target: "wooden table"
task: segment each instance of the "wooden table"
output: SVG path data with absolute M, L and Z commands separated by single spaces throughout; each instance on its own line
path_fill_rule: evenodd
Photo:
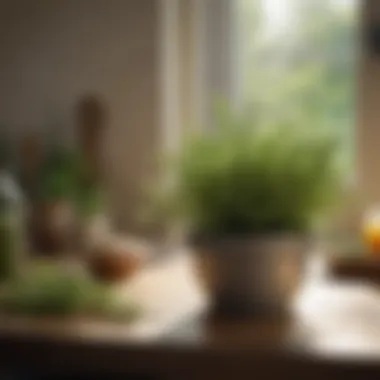
M 292 320 L 277 320 L 269 321 L 255 320 L 235 322 L 212 318 L 206 312 L 206 301 L 193 279 L 186 254 L 178 256 L 146 269 L 126 287 L 119 290 L 126 296 L 139 299 L 145 311 L 144 318 L 130 325 L 123 325 L 32 320 L 0 319 L 0 367 L 55 374 L 61 373 L 132 374 L 145 374 L 160 378 L 189 379 L 235 379 L 249 377 L 302 379 L 343 376 L 347 378 L 375 378 L 380 376 L 380 292 L 372 286 L 352 283 L 336 283 L 325 278 L 323 274 L 323 263 L 317 262 L 312 267 L 294 306 L 295 312 Z

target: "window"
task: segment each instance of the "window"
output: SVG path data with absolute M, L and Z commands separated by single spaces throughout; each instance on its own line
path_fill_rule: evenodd
M 243 104 L 250 110 L 258 122 L 297 122 L 312 128 L 333 128 L 337 132 L 342 143 L 342 156 L 348 164 L 352 164 L 353 152 L 353 130 L 355 122 L 356 63 L 359 31 L 359 0 L 237 0 L 237 14 L 238 20 L 237 41 L 240 47 L 239 51 L 242 56 L 235 70 L 239 70 L 241 74 L 241 88 Z

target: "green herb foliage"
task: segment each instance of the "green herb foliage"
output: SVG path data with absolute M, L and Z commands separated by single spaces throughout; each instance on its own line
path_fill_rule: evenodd
M 93 177 L 85 160 L 82 156 L 62 147 L 54 146 L 48 153 L 45 158 L 44 163 L 39 174 L 39 190 L 38 192 L 40 199 L 47 201 L 54 201 L 63 199 L 73 202 L 77 211 L 79 216 L 84 217 L 94 215 L 102 206 L 104 201 L 100 186 Z
M 110 288 L 93 280 L 83 272 L 67 269 L 55 264 L 39 264 L 29 269 L 27 273 L 7 285 L 0 298 L 0 310 L 16 314 L 35 316 L 75 316 L 100 317 L 110 319 L 121 319 L 126 320 L 135 318 L 139 313 L 138 307 L 130 302 L 121 303 L 115 296 Z
M 170 186 L 161 189 L 157 198 L 160 211 L 188 222 L 194 232 L 202 234 L 246 234 L 303 231 L 308 229 L 318 218 L 338 193 L 340 187 L 341 173 L 337 156 L 337 141 L 331 133 L 307 126 L 294 124 L 254 127 L 249 118 L 233 116 L 230 112 L 224 110 L 219 116 L 214 130 L 205 132 L 193 138 L 185 145 L 176 159 Z

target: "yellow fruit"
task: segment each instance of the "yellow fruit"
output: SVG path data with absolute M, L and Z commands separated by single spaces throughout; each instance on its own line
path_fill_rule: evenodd
M 377 257 L 380 257 L 380 222 L 371 222 L 373 223 L 368 223 L 364 228 L 364 238 L 369 250 L 370 254 Z

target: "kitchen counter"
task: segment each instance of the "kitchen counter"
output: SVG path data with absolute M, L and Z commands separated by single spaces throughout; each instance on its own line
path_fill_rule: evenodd
M 143 271 L 127 285 L 117 290 L 128 297 L 138 299 L 144 310 L 144 315 L 140 320 L 128 325 L 82 321 L 0 318 L 0 367 L 49 374 L 93 373 L 106 375 L 117 374 L 141 374 L 158 378 L 199 379 L 203 378 L 234 379 L 259 375 L 265 378 L 315 378 L 343 376 L 347 378 L 375 378 L 380 376 L 380 293 L 375 286 L 363 283 L 341 282 L 326 278 L 321 260 L 312 267 L 294 305 L 294 316 L 285 320 L 264 320 L 228 321 L 208 315 L 205 298 L 193 278 L 187 256 L 183 254 L 165 260 Z

